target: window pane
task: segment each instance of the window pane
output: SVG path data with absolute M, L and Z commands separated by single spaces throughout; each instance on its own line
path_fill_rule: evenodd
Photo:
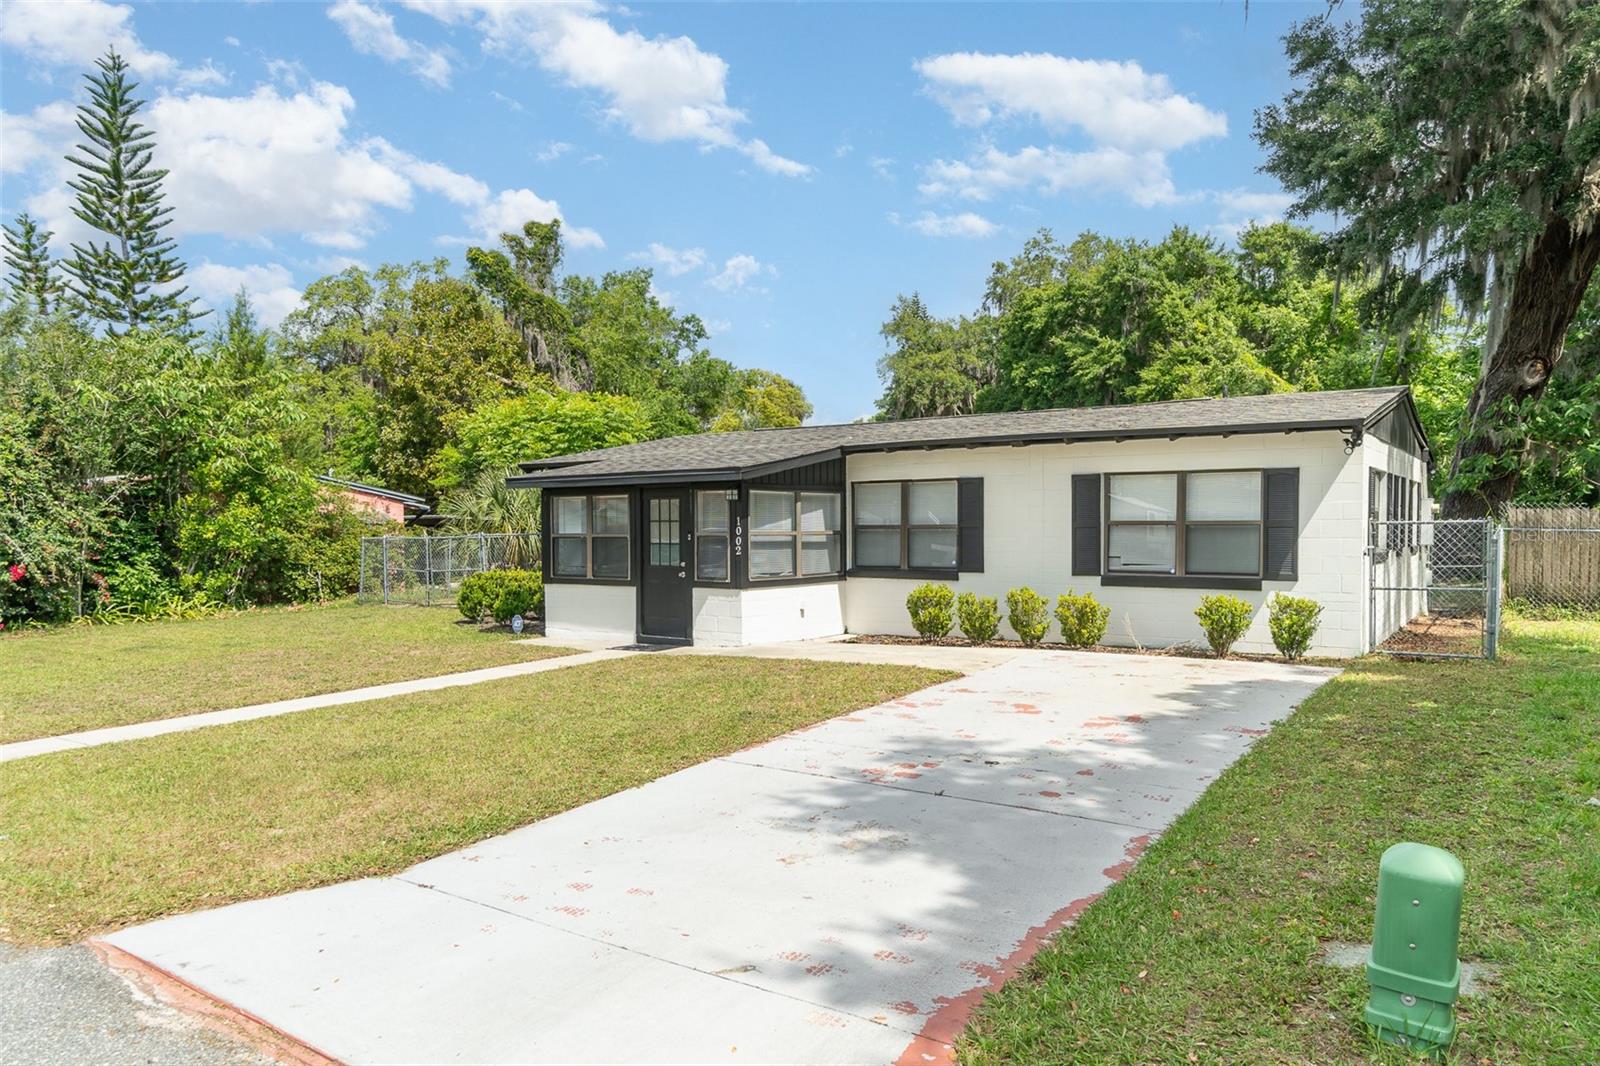
M 751 537 L 749 559 L 749 570 L 751 578 L 766 578 L 795 576 L 795 540 L 792 536 L 769 537 Z
M 955 481 L 940 482 L 912 482 L 909 486 L 908 525 L 953 525 L 957 523 L 957 490 Z
M 885 529 L 860 528 L 856 530 L 854 541 L 854 565 L 860 567 L 885 567 L 898 568 L 901 564 L 901 545 L 899 528 Z
M 930 530 L 913 528 L 910 532 L 908 565 L 913 568 L 939 568 L 954 569 L 957 561 L 957 534 L 955 530 Z
M 1170 525 L 1132 526 L 1114 525 L 1109 530 L 1109 567 L 1114 570 L 1163 573 L 1173 573 L 1175 569 L 1175 527 Z
M 676 498 L 653 498 L 648 501 L 647 532 L 648 557 L 651 565 L 675 567 L 682 565 L 682 535 L 680 511 L 681 501 Z
M 1213 472 L 1188 474 L 1186 481 L 1186 521 L 1238 520 L 1243 521 L 1258 521 L 1261 514 L 1261 476 L 1259 472 Z
M 564 496 L 555 498 L 555 519 L 553 532 L 557 534 L 581 534 L 587 532 L 585 520 L 587 501 L 585 497 Z
M 885 482 L 880 483 L 860 483 L 854 486 L 855 525 L 863 526 L 900 525 L 901 482 Z
M 786 492 L 755 491 L 751 492 L 750 514 L 751 532 L 769 532 L 792 531 L 794 527 L 794 494 Z
M 701 534 L 696 541 L 696 571 L 698 579 L 705 581 L 726 581 L 729 577 L 728 537 L 724 534 Z
M 592 538 L 593 578 L 625 578 L 629 577 L 628 552 L 629 539 L 625 537 L 609 536 Z
M 582 537 L 555 537 L 554 542 L 554 560 L 553 571 L 557 576 L 580 577 L 587 577 L 586 539 Z
M 1259 573 L 1260 527 L 1254 524 L 1234 526 L 1191 526 L 1186 528 L 1186 572 L 1201 574 L 1229 574 L 1254 575 Z
M 593 498 L 592 521 L 592 532 L 598 534 L 625 534 L 629 533 L 628 498 L 624 496 L 598 496 Z
M 1112 475 L 1109 479 L 1110 504 L 1109 517 L 1111 521 L 1172 521 L 1176 519 L 1177 477 L 1172 474 L 1151 475 Z
M 801 540 L 801 575 L 833 574 L 839 571 L 839 538 L 836 533 L 822 536 L 803 536 Z
M 838 494 L 801 493 L 800 498 L 800 529 L 807 532 L 820 531 L 835 531 L 839 529 L 839 520 L 840 498 Z
M 698 492 L 697 513 L 698 530 L 709 532 L 725 532 L 729 529 L 730 511 L 730 503 L 723 490 Z

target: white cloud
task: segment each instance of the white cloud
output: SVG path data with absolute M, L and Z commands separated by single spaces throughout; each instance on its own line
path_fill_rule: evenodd
M 558 141 L 552 141 L 535 155 L 538 161 L 547 163 L 552 162 L 571 151 L 573 147 L 570 143 Z
M 505 189 L 476 207 L 469 219 L 479 237 L 490 243 L 496 242 L 500 234 L 506 232 L 520 232 L 527 221 L 549 222 L 563 217 L 556 201 L 546 200 L 527 188 Z M 563 218 L 562 234 L 566 245 L 575 248 L 604 248 L 604 241 L 594 229 L 568 225 Z
M 725 334 L 729 332 L 733 329 L 733 325 L 730 321 L 722 319 L 710 319 L 703 322 L 708 334 L 713 337 Z
M 924 167 L 920 191 L 927 196 L 987 200 L 999 193 L 1028 190 L 1048 196 L 1075 189 L 1119 193 L 1146 207 L 1189 199 L 1176 190 L 1167 154 L 1194 142 L 1227 134 L 1226 116 L 1176 92 L 1163 74 L 1146 72 L 1138 63 L 1076 59 L 1041 53 L 1016 54 L 954 53 L 930 57 L 915 64 L 928 93 L 944 105 L 959 125 L 988 126 L 1006 118 L 1033 121 L 1055 134 L 1073 134 L 1087 141 L 1086 147 L 1069 149 L 1054 144 L 1030 145 L 1012 152 L 984 142 L 965 160 L 938 159 Z
M 199 297 L 202 303 L 219 312 L 229 306 L 240 287 L 247 290 L 260 322 L 265 326 L 274 327 L 301 303 L 301 290 L 295 285 L 291 272 L 280 264 L 258 264 L 243 266 L 230 266 L 206 261 L 189 269 L 183 278 L 191 293 Z
M 646 251 L 630 253 L 628 257 L 633 260 L 650 262 L 664 270 L 669 276 L 680 276 L 705 265 L 708 260 L 704 248 L 675 249 L 653 241 Z
M 136 75 L 143 78 L 180 79 L 190 84 L 210 84 L 223 77 L 208 63 L 199 68 L 184 68 L 172 55 L 145 47 L 132 27 L 133 7 L 94 0 L 79 0 L 75 2 L 8 3 L 0 20 L 0 44 L 22 53 L 36 63 L 87 70 L 113 46 Z
M 1136 62 L 1073 59 L 1046 53 L 1002 54 L 954 53 L 926 58 L 914 67 L 926 80 L 928 91 L 963 125 L 984 125 L 998 118 L 1024 116 L 1055 132 L 1081 131 L 1097 144 L 1115 146 L 1131 152 L 1172 150 L 1201 139 L 1226 135 L 1226 116 L 1174 91 L 1165 75 L 1148 73 Z
M 443 88 L 449 85 L 452 71 L 449 58 L 445 53 L 404 37 L 396 29 L 393 17 L 381 9 L 353 0 L 339 0 L 328 9 L 328 17 L 340 26 L 352 46 L 360 53 L 375 56 L 389 62 L 407 65 L 417 75 L 434 86 Z
M 869 166 L 877 177 L 883 180 L 894 181 L 893 167 L 896 160 L 885 157 L 872 157 L 869 161 Z
M 712 286 L 726 292 L 740 291 L 750 287 L 750 283 L 763 274 L 776 275 L 776 270 L 772 266 L 762 263 L 753 256 L 741 253 L 728 258 L 724 263 L 722 270 L 708 279 Z
M 992 235 L 1000 228 L 994 223 L 973 211 L 942 215 L 931 212 L 925 212 L 917 218 L 903 223 L 897 213 L 890 213 L 889 220 L 894 224 L 902 224 L 911 229 L 926 236 L 941 237 L 982 238 Z
M 246 96 L 180 95 L 158 97 L 148 109 L 150 127 L 160 131 L 155 161 L 170 171 L 166 183 L 168 202 L 176 206 L 173 230 L 178 233 L 212 233 L 241 238 L 274 231 L 299 232 L 315 242 L 341 248 L 356 248 L 376 226 L 378 209 L 410 209 L 413 184 L 382 140 L 352 142 L 345 132 L 356 102 L 346 88 L 318 81 L 305 90 L 285 93 L 264 84 Z
M 734 149 L 766 171 L 786 176 L 804 176 L 812 167 L 777 154 L 760 138 L 743 139 L 737 130 L 749 117 L 727 101 L 728 64 L 718 55 L 703 50 L 688 36 L 647 38 L 636 30 L 618 30 L 604 17 L 600 5 L 590 2 L 571 4 L 509 4 L 480 0 L 446 3 L 436 0 L 406 0 L 407 6 L 449 23 L 469 25 L 481 33 L 485 50 L 515 58 L 530 52 L 544 69 L 562 78 L 570 86 L 597 92 L 604 101 L 604 114 L 647 142 L 690 141 L 708 149 Z
M 1237 188 L 1213 193 L 1212 198 L 1219 208 L 1219 219 L 1210 228 L 1212 232 L 1231 240 L 1249 225 L 1263 225 L 1282 220 L 1296 199 L 1289 193 L 1254 191 Z
M 990 145 L 965 161 L 937 160 L 924 167 L 924 180 L 918 189 L 926 196 L 990 200 L 996 193 L 1030 189 L 1043 194 L 1056 194 L 1071 189 L 1091 189 L 1123 193 L 1143 207 L 1175 202 L 1180 198 L 1174 186 L 1165 156 L 1158 152 L 1131 153 L 1113 146 L 1073 152 L 1053 146 L 1027 146 L 1011 154 Z
M 203 233 L 259 242 L 274 234 L 291 233 L 314 245 L 346 252 L 358 251 L 383 222 L 384 211 L 409 210 L 418 191 L 440 196 L 461 208 L 464 221 L 486 240 L 529 221 L 563 217 L 557 204 L 525 188 L 496 191 L 473 176 L 411 154 L 378 137 L 351 139 L 348 128 L 356 102 L 344 87 L 314 81 L 301 90 L 262 85 L 248 95 L 164 94 L 154 97 L 145 113 L 148 126 L 159 131 L 155 162 L 170 171 L 165 182 L 174 236 Z M 41 191 L 24 203 L 65 241 L 82 240 L 86 230 L 71 213 L 71 195 L 65 187 L 74 170 L 63 158 L 76 139 L 71 104 L 59 100 L 23 115 L 0 114 L 6 171 L 30 173 Z M 567 238 L 575 248 L 604 246 L 599 234 L 585 227 L 568 227 Z
M 748 157 L 761 169 L 781 176 L 794 177 L 802 177 L 811 174 L 813 169 L 810 165 L 801 163 L 774 153 L 764 140 L 754 138 L 740 144 L 737 150 Z

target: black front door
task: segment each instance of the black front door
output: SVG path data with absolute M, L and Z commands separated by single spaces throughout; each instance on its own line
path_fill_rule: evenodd
M 690 519 L 690 493 L 680 490 L 644 490 L 644 525 L 639 636 L 640 641 L 689 643 L 691 639 L 692 615 L 692 585 L 689 573 L 691 554 L 689 545 Z

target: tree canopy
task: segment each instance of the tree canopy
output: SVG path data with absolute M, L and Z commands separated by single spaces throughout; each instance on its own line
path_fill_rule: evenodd
M 1357 21 L 1331 11 L 1298 24 L 1285 41 L 1296 85 L 1282 102 L 1257 112 L 1256 135 L 1269 154 L 1265 168 L 1297 195 L 1296 212 L 1330 214 L 1337 224 L 1324 243 L 1342 274 L 1375 274 L 1375 294 L 1397 336 L 1406 337 L 1418 319 L 1439 315 L 1451 299 L 1470 314 L 1488 311 L 1479 373 L 1451 465 L 1446 514 L 1481 514 L 1511 501 L 1527 451 L 1529 416 L 1561 360 L 1566 337 L 1600 258 L 1600 6 L 1567 0 L 1442 3 L 1432 0 L 1367 0 Z

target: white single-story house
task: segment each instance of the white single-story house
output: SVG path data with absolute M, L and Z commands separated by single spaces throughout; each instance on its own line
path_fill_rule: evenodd
M 1345 657 L 1365 653 L 1422 610 L 1421 527 L 1402 524 L 1428 516 L 1430 449 L 1407 388 L 1377 388 L 959 416 L 683 436 L 529 462 L 509 484 L 542 491 L 546 628 L 550 637 L 729 646 L 852 633 L 911 634 L 905 596 L 930 579 L 1003 600 L 1007 590 L 1024 584 L 1051 598 L 1065 590 L 1091 591 L 1113 611 L 1105 642 L 1149 648 L 1203 640 L 1192 611 L 1204 594 L 1227 591 L 1257 607 L 1240 651 L 1272 652 L 1265 604 L 1274 591 L 1309 597 L 1325 606 L 1312 654 Z

